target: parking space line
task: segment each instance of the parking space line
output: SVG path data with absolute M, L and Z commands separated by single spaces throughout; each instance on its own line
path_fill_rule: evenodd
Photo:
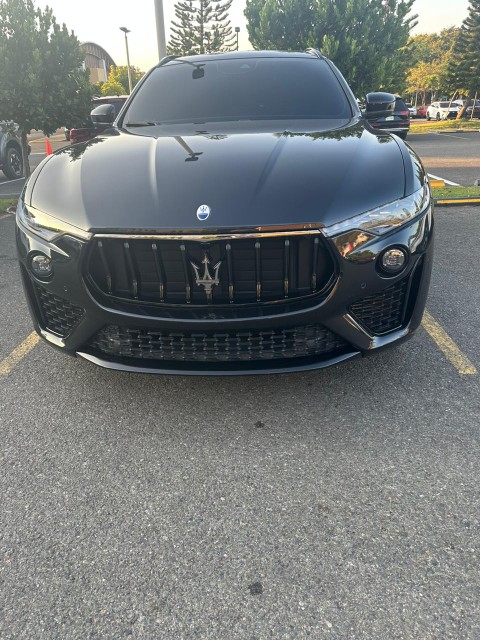
M 435 131 L 431 133 L 433 133 L 441 137 L 449 137 L 463 140 L 467 140 L 468 142 L 472 141 L 470 139 L 463 136 L 458 136 L 450 134 L 443 133 L 438 131 Z M 478 131 L 476 130 L 472 130 L 476 132 Z
M 36 345 L 40 339 L 38 335 L 33 331 L 29 336 L 8 355 L 5 359 L 0 362 L 0 376 L 7 376 L 13 369 Z
M 450 362 L 457 370 L 462 375 L 474 375 L 478 373 L 476 368 L 467 357 L 463 354 L 459 348 L 442 327 L 431 315 L 428 311 L 425 311 L 422 323 L 427 332 Z
M 436 176 L 430 173 L 429 172 L 428 176 L 433 179 L 436 180 L 440 180 L 451 186 L 462 186 L 457 183 L 447 180 L 447 179 Z

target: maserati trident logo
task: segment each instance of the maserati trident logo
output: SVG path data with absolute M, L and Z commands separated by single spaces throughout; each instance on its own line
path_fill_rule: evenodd
M 204 265 L 203 274 L 200 273 L 201 267 L 191 260 L 190 262 L 195 273 L 195 282 L 197 286 L 203 286 L 207 297 L 207 301 L 211 303 L 212 297 L 213 287 L 220 283 L 218 275 L 223 260 L 220 260 L 212 266 L 213 272 L 211 273 L 209 268 L 212 263 L 206 251 L 204 251 L 204 257 L 201 263 Z
M 211 209 L 208 205 L 204 204 L 199 206 L 196 213 L 197 217 L 200 221 L 204 221 L 208 219 L 211 213 Z

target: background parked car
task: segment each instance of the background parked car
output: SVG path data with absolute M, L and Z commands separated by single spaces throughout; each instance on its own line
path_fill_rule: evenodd
M 452 101 L 451 105 L 449 101 L 443 101 L 441 102 L 435 102 L 430 105 L 427 110 L 426 117 L 427 120 L 435 119 L 436 121 L 451 119 L 455 119 L 459 111 L 459 106 Z
M 17 179 L 23 177 L 24 173 L 23 157 L 20 136 L 18 130 L 18 126 L 13 123 L 8 123 L 4 121 L 0 121 L 0 168 L 8 179 Z
M 395 106 L 392 115 L 386 117 L 382 117 L 370 122 L 371 126 L 377 129 L 387 130 L 388 131 L 395 134 L 401 138 L 406 140 L 410 126 L 410 112 L 406 105 L 401 97 L 397 95 L 395 98 Z
M 466 112 L 466 117 L 472 117 L 472 109 L 473 111 L 473 118 L 480 118 L 480 100 L 470 100 Z M 456 100 L 451 104 L 455 104 L 460 111 L 468 100 Z
M 422 105 L 418 107 L 417 108 L 417 116 L 418 118 L 422 118 L 426 117 L 427 111 L 427 107 L 426 105 Z
M 416 118 L 417 116 L 417 109 L 416 107 L 409 103 L 405 103 L 405 105 L 408 109 L 410 113 L 410 117 L 412 118 Z
M 90 116 L 88 116 L 83 126 L 70 129 L 69 134 L 69 138 L 72 144 L 89 140 L 93 138 L 111 125 L 106 125 L 103 129 L 97 125 L 94 124 Z M 91 105 L 92 110 L 101 105 L 111 104 L 115 109 L 115 117 L 117 116 L 129 96 L 127 95 L 120 96 L 107 96 L 93 99 Z

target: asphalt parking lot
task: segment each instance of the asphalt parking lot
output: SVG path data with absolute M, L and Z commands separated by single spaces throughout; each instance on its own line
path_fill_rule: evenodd
M 28 338 L 31 327 L 18 276 L 13 239 L 14 217 L 0 218 L 0 383 L 2 546 L 0 638 L 5 639 L 228 639 L 475 639 L 480 637 L 479 517 L 480 509 L 480 412 L 479 249 L 480 208 L 438 208 L 436 215 L 436 261 L 428 307 L 432 321 L 408 343 L 377 355 L 321 371 L 272 377 L 202 378 L 145 376 L 101 370 L 86 362 L 70 358 Z
M 434 175 L 463 186 L 472 186 L 476 180 L 480 178 L 480 131 L 456 132 L 409 135 L 407 141 L 420 156 L 425 167 L 430 174 Z

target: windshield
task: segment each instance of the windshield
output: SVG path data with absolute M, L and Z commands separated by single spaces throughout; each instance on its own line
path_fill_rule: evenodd
M 440 108 L 448 108 L 450 105 L 450 103 L 448 102 L 442 102 L 440 103 L 439 104 Z M 455 106 L 456 105 L 451 105 L 453 106 Z
M 134 98 L 123 120 L 123 124 L 147 122 L 164 124 L 230 120 L 289 119 L 343 119 L 352 117 L 352 110 L 340 83 L 326 62 L 317 58 L 235 58 L 200 62 L 194 65 L 175 60 L 153 70 Z

